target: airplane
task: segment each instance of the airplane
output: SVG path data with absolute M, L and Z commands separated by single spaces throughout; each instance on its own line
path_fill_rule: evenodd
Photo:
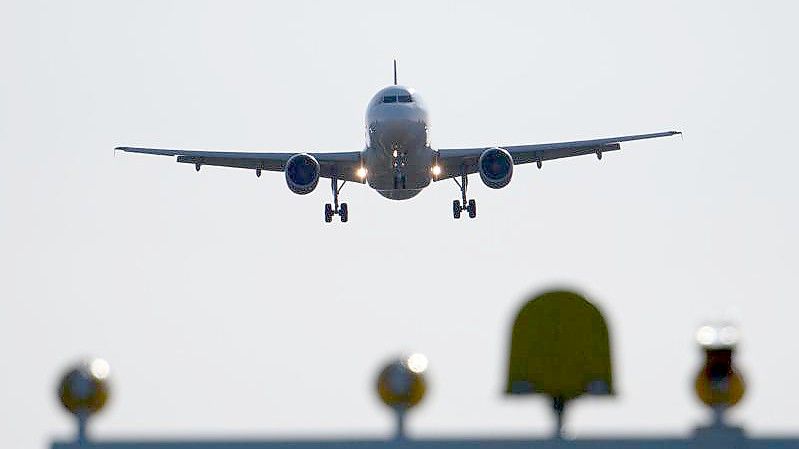
M 619 150 L 623 142 L 678 135 L 680 131 L 671 131 L 578 141 L 523 145 L 444 149 L 434 149 L 430 142 L 428 111 L 421 97 L 415 89 L 397 84 L 397 64 L 394 60 L 394 84 L 378 91 L 369 102 L 365 116 L 365 149 L 359 151 L 337 152 L 273 152 L 265 153 L 208 151 L 123 147 L 116 147 L 119 151 L 176 157 L 177 162 L 193 164 L 198 172 L 203 165 L 234 167 L 253 170 L 259 178 L 264 170 L 284 173 L 288 188 L 295 194 L 305 195 L 314 191 L 320 178 L 330 178 L 333 202 L 324 205 L 324 220 L 329 223 L 336 214 L 343 223 L 348 221 L 348 203 L 339 203 L 339 195 L 346 182 L 366 183 L 384 197 L 393 200 L 405 200 L 414 197 L 433 182 L 453 179 L 460 189 L 461 199 L 452 201 L 453 218 L 458 219 L 465 210 L 472 219 L 478 214 L 475 199 L 467 199 L 468 175 L 478 173 L 483 183 L 490 188 L 497 189 L 508 186 L 515 166 L 535 162 L 540 170 L 544 161 L 583 155 L 595 154 L 600 161 L 604 152 Z

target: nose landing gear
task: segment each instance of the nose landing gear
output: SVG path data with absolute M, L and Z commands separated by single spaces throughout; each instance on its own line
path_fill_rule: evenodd
M 344 181 L 339 187 L 337 177 L 333 177 L 331 180 L 331 185 L 334 201 L 333 206 L 329 203 L 325 204 L 324 213 L 324 220 L 328 223 L 332 222 L 333 215 L 339 215 L 341 222 L 348 222 L 348 208 L 347 203 L 339 203 L 338 197 L 341 190 L 348 181 Z
M 469 218 L 475 218 L 477 214 L 477 210 L 476 201 L 473 199 L 469 199 L 467 203 L 466 195 L 468 183 L 468 178 L 466 174 L 462 174 L 460 183 L 456 178 L 452 178 L 461 190 L 461 196 L 462 200 L 453 200 L 453 216 L 455 219 L 459 219 L 463 210 L 467 211 Z
M 395 190 L 402 189 L 406 189 L 406 178 L 404 174 L 400 171 L 398 169 L 395 173 L 394 180 L 394 188 Z
M 394 169 L 394 190 L 402 189 L 406 189 L 406 177 L 403 171 L 407 164 L 408 157 L 407 152 L 402 149 L 401 145 L 395 143 L 391 145 L 392 151 L 392 165 Z

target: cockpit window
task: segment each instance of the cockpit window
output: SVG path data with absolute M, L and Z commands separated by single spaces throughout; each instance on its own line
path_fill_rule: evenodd
M 390 96 L 384 96 L 383 99 L 383 103 L 396 103 L 397 101 L 397 97 L 392 95 Z
M 398 95 L 398 101 L 401 103 L 409 103 L 413 101 L 411 95 Z

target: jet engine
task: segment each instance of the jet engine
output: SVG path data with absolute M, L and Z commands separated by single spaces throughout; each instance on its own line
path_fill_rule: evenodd
M 478 162 L 479 172 L 481 178 L 485 185 L 491 188 L 497 189 L 505 187 L 511 180 L 513 169 L 513 160 L 508 150 L 496 147 L 485 150 L 481 155 Z
M 320 174 L 320 166 L 317 160 L 313 156 L 303 153 L 292 155 L 288 160 L 285 167 L 285 176 L 288 187 L 294 193 L 303 195 L 312 192 L 317 186 Z

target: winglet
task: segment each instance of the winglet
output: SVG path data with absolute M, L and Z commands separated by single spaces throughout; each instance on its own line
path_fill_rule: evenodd
M 397 85 L 397 61 L 395 58 L 393 62 L 394 74 L 394 85 Z
M 684 141 L 683 131 L 678 131 L 674 130 L 669 132 L 671 133 L 669 134 L 674 135 L 679 135 L 682 141 Z

